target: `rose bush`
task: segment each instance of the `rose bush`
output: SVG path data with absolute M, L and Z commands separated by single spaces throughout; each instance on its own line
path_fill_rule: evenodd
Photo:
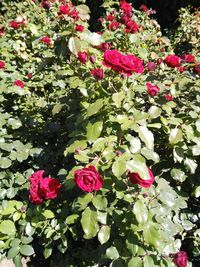
M 199 90 L 200 86 L 198 67 L 200 61 L 199 52 L 194 50 L 190 53 L 175 53 L 175 39 L 171 41 L 161 34 L 159 25 L 151 18 L 152 10 L 135 10 L 127 1 L 121 1 L 114 6 L 112 1 L 103 1 L 106 13 L 100 20 L 102 24 L 101 32 L 93 33 L 88 30 L 89 9 L 85 4 L 74 5 L 69 1 L 11 1 L 3 0 L 3 20 L 0 33 L 1 64 L 0 73 L 0 108 L 1 112 L 0 181 L 1 185 L 0 194 L 0 248 L 1 258 L 13 259 L 17 267 L 22 267 L 22 258 L 30 259 L 29 266 L 74 266 L 171 266 L 190 265 L 198 259 L 199 247 L 199 231 L 197 222 L 199 218 L 199 183 L 196 177 L 199 172 L 200 131 L 199 112 Z M 17 27 L 10 27 L 10 21 L 16 22 Z M 48 176 L 44 177 L 44 170 Z

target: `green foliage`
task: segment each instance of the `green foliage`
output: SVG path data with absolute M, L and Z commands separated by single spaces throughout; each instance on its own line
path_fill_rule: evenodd
M 0 37 L 1 60 L 5 61 L 6 66 L 0 70 L 0 204 L 0 255 L 14 260 L 16 266 L 22 266 L 21 257 L 33 259 L 41 256 L 51 266 L 94 266 L 98 264 L 105 266 L 146 266 L 174 266 L 172 255 L 178 252 L 188 236 L 192 236 L 192 246 L 191 257 L 199 255 L 199 230 L 197 226 L 199 215 L 198 200 L 200 194 L 198 176 L 199 171 L 200 129 L 199 113 L 200 109 L 200 86 L 199 75 L 194 73 L 192 64 L 188 67 L 188 71 L 182 73 L 176 68 L 168 68 L 165 63 L 157 64 L 157 60 L 173 53 L 174 44 L 161 34 L 159 24 L 144 12 L 133 10 L 133 18 L 140 27 L 137 33 L 126 33 L 122 24 L 115 30 L 109 30 L 108 20 L 103 21 L 102 35 L 90 32 L 88 28 L 89 10 L 83 3 L 76 7 L 81 17 L 76 21 L 69 16 L 59 17 L 59 1 L 54 1 L 48 11 L 33 1 L 6 1 L 2 3 L 4 15 L 2 25 L 6 33 Z M 141 74 L 135 73 L 127 77 L 102 65 L 103 51 L 99 49 L 99 45 L 105 42 L 111 43 L 111 49 L 116 49 L 125 54 L 133 54 L 142 59 L 146 70 Z M 62 185 L 61 192 L 56 199 L 45 201 L 42 205 L 34 206 L 29 199 L 29 178 L 33 172 L 43 168 L 48 176 L 57 178 Z M 89 166 L 95 166 L 103 179 L 103 187 L 97 192 L 82 192 L 74 182 L 74 171 Z M 152 170 L 156 181 L 148 188 L 132 184 L 128 176 L 129 172 L 137 173 L 144 182 L 150 179 L 148 167 Z M 108 15 L 116 6 L 116 17 L 120 21 L 118 1 L 103 1 Z M 79 51 L 87 51 L 88 56 L 95 56 L 95 64 L 88 60 L 85 65 L 76 59 Z M 154 97 L 147 93 L 146 82 L 150 82 L 160 88 L 160 92 Z M 13 30 L 9 25 L 9 21 L 17 19 L 25 18 L 25 26 Z M 90 74 L 93 68 L 103 68 L 105 78 L 97 80 Z M 148 71 L 146 66 L 149 61 L 155 62 L 157 68 L 153 71 Z M 25 84 L 24 89 L 12 84 L 18 79 L 23 80 Z M 52 39 L 50 45 L 41 42 L 41 36 L 48 36 Z M 84 32 L 74 31 L 75 24 L 85 26 Z M 174 98 L 169 102 L 165 98 L 165 94 L 171 94 Z M 199 63 L 200 57 L 196 51 L 195 56 Z M 26 77 L 31 73 L 33 77 Z

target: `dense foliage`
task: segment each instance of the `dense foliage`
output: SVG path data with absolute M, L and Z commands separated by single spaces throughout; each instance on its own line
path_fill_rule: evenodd
M 185 267 L 195 265 L 199 256 L 199 204 L 200 188 L 199 184 L 200 128 L 200 75 L 198 42 L 199 34 L 199 14 L 182 13 L 180 28 L 172 43 L 167 37 L 162 36 L 159 25 L 150 16 L 156 12 L 143 6 L 137 11 L 126 1 L 104 1 L 105 17 L 98 19 L 102 26 L 101 32 L 96 33 L 88 31 L 89 8 L 81 1 L 75 6 L 69 1 L 14 1 L 4 0 L 2 22 L 0 26 L 0 123 L 1 127 L 0 146 L 0 247 L 1 259 L 5 258 L 12 259 L 17 267 L 22 266 L 22 258 L 28 261 L 29 266 L 56 266 L 60 267 L 91 266 L 145 266 L 180 266 Z M 190 52 L 177 49 L 180 38 L 192 45 Z M 189 28 L 185 29 L 186 18 L 196 24 L 191 23 Z M 191 40 L 189 35 L 195 33 L 195 39 Z

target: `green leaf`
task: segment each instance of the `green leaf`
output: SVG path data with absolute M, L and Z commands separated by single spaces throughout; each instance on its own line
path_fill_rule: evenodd
M 45 210 L 42 214 L 45 218 L 50 219 L 54 218 L 55 217 L 54 213 L 50 210 Z
M 12 161 L 10 159 L 3 157 L 1 158 L 0 159 L 0 168 L 5 169 L 10 167 L 12 163 Z
M 182 141 L 183 137 L 183 135 L 181 129 L 175 128 L 173 129 L 172 129 L 169 136 L 169 140 L 170 144 L 175 144 L 181 141 Z
M 91 202 L 93 198 L 93 194 L 92 193 L 88 193 L 88 194 L 80 196 L 77 201 L 77 205 L 81 207 L 83 209 L 85 209 L 90 202 Z
M 128 267 L 142 267 L 142 259 L 139 257 L 135 257 L 131 259 L 128 263 Z
M 81 224 L 84 232 L 85 233 L 84 238 L 86 239 L 90 239 L 97 235 L 97 234 L 99 230 L 99 226 L 97 220 L 97 215 L 96 211 L 91 210 L 89 207 L 87 207 L 82 214 L 81 220 Z
M 89 142 L 93 142 L 99 138 L 101 134 L 103 127 L 103 122 L 99 121 L 92 124 L 93 123 L 89 122 L 86 128 L 86 135 L 87 139 Z
M 70 37 L 68 44 L 69 49 L 72 53 L 76 55 L 80 50 L 81 52 L 81 43 L 79 38 L 75 37 Z
M 59 113 L 62 109 L 63 105 L 61 104 L 56 104 L 53 108 L 52 110 L 52 114 L 53 116 Z
M 84 150 L 87 146 L 87 141 L 85 140 L 77 140 L 75 141 L 66 148 L 64 152 L 64 155 L 67 156 L 67 154 L 71 153 L 75 153 L 76 148 L 77 149 L 81 149 Z
M 173 179 L 180 182 L 186 181 L 185 180 L 187 177 L 184 172 L 179 169 L 174 169 L 176 168 L 172 169 L 170 173 Z
M 151 106 L 151 107 L 148 111 L 148 113 L 151 117 L 152 118 L 154 119 L 160 116 L 162 112 L 161 108 L 159 108 L 156 106 Z
M 0 225 L 0 232 L 7 235 L 14 235 L 16 233 L 16 229 L 14 223 L 10 220 L 5 220 L 1 222 Z
M 189 170 L 191 174 L 194 174 L 196 170 L 196 169 L 198 166 L 195 160 L 188 158 L 187 156 L 185 160 L 184 159 L 184 164 Z
M 151 267 L 155 266 L 153 259 L 151 256 L 146 255 L 143 259 L 143 266 L 146 267 Z
M 99 195 L 97 195 L 93 197 L 92 202 L 94 206 L 97 210 L 106 210 L 107 208 L 108 201 L 107 201 L 106 197 Z
M 87 109 L 86 117 L 89 117 L 99 112 L 103 106 L 104 104 L 104 103 L 103 99 L 97 99 L 99 100 L 95 100 L 97 101 L 89 105 L 89 107 Z
M 113 163 L 112 167 L 112 171 L 114 175 L 115 176 L 119 178 L 123 175 L 126 170 L 126 163 L 125 159 L 115 159 L 117 160 Z
M 15 267 L 23 267 L 21 260 L 21 256 L 18 254 L 14 259 Z
M 106 250 L 106 256 L 110 259 L 115 260 L 113 259 L 118 259 L 119 258 L 119 254 L 116 248 L 116 247 L 111 246 L 111 247 Z
M 108 226 L 102 226 L 98 234 L 98 239 L 101 244 L 103 244 L 107 242 L 109 240 L 110 236 L 110 227 Z
M 79 217 L 79 215 L 77 214 L 73 214 L 69 216 L 68 216 L 65 221 L 65 223 L 69 225 L 72 224 L 76 223 Z
M 11 247 L 8 252 L 7 257 L 8 259 L 12 259 L 18 255 L 20 250 L 19 244 L 18 246 Z
M 137 154 L 133 156 L 133 160 L 127 161 L 126 166 L 127 170 L 130 170 L 132 172 L 139 173 L 139 174 L 141 178 L 141 179 L 145 180 L 149 180 L 150 178 L 147 166 L 146 165 L 145 160 L 142 156 Z
M 18 120 L 13 118 L 9 118 L 7 122 L 9 126 L 10 125 L 12 128 L 13 129 L 17 129 L 21 127 L 22 125 L 21 121 Z
M 121 103 L 125 96 L 124 91 L 122 91 L 120 92 L 114 93 L 112 96 L 112 100 L 113 100 L 116 107 L 119 108 L 121 107 Z
M 138 223 L 145 224 L 147 222 L 148 216 L 148 210 L 145 204 L 140 200 L 138 200 L 134 205 L 133 211 L 135 215 L 138 222 Z
M 20 248 L 20 253 L 25 256 L 30 256 L 34 254 L 34 250 L 32 246 L 28 245 L 22 245 Z
M 48 258 L 52 255 L 52 248 L 45 248 L 43 254 L 46 260 Z
M 154 137 L 151 131 L 149 131 L 147 127 L 145 126 L 147 125 L 142 125 L 144 126 L 140 126 L 138 129 L 139 136 L 141 140 L 145 143 L 146 147 L 152 150 L 153 150 L 154 146 Z
M 148 224 L 147 222 L 143 228 L 143 235 L 144 239 L 147 244 L 152 245 L 156 248 L 157 246 L 158 248 L 160 244 L 159 240 L 161 237 L 156 226 L 154 226 L 156 225 L 150 222 L 148 222 Z
M 141 149 L 141 154 L 147 158 L 148 160 L 152 160 L 156 163 L 158 163 L 160 159 L 158 154 L 152 150 L 145 147 Z

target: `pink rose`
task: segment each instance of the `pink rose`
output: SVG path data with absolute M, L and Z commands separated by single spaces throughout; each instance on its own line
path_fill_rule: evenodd
M 123 14 L 125 14 L 130 17 L 131 15 L 132 17 L 132 7 L 130 3 L 128 3 L 124 0 L 120 1 L 120 8 Z
M 75 30 L 79 32 L 83 32 L 84 30 L 84 26 L 80 25 L 76 25 L 75 28 Z
M 120 25 L 120 23 L 116 21 L 112 21 L 109 25 L 109 30 L 113 31 L 117 29 Z
M 45 44 L 50 45 L 51 43 L 51 39 L 47 36 L 43 36 L 45 37 L 40 38 L 40 41 L 44 43 Z
M 182 61 L 187 63 L 191 63 L 195 62 L 195 58 L 194 55 L 190 54 L 183 54 L 181 57 Z
M 99 47 L 100 50 L 105 51 L 110 49 L 110 43 L 101 43 Z
M 23 81 L 19 80 L 15 80 L 14 82 L 14 86 L 15 85 L 19 87 L 24 88 L 25 85 Z
M 148 11 L 148 7 L 145 5 L 141 5 L 140 8 L 143 12 L 147 12 Z
M 61 189 L 61 185 L 55 178 L 47 177 L 43 179 L 40 183 L 40 188 L 41 196 L 45 199 L 53 199 L 57 197 L 60 187 Z
M 74 174 L 74 180 L 78 187 L 84 191 L 87 192 L 97 191 L 101 188 L 103 184 L 103 180 L 102 178 L 94 166 L 88 166 L 90 167 L 83 168 L 75 171 Z
M 90 72 L 92 76 L 98 80 L 100 80 L 104 78 L 104 74 L 103 69 L 99 68 L 96 68 L 94 69 Z
M 78 59 L 81 63 L 85 64 L 88 60 L 88 56 L 87 52 L 78 52 L 77 57 L 78 55 Z
M 102 63 L 103 65 L 116 71 L 120 73 L 125 74 L 129 76 L 133 73 L 132 72 L 138 73 L 142 73 L 144 69 L 143 62 L 142 60 L 133 55 L 124 55 L 119 52 L 120 51 L 114 50 L 106 50 L 104 53 L 104 60 Z
M 186 267 L 188 262 L 188 257 L 186 252 L 184 251 L 179 251 L 179 252 L 175 254 L 173 258 L 173 262 L 175 263 L 177 267 Z
M 148 94 L 152 96 L 153 97 L 157 95 L 157 94 L 160 90 L 161 89 L 157 86 L 152 85 L 150 82 L 148 82 L 146 83 L 147 89 Z
M 164 96 L 167 101 L 172 101 L 173 100 L 173 96 L 170 94 L 165 94 Z
M 5 67 L 5 62 L 4 61 L 0 61 L 0 69 L 4 69 Z
M 175 55 L 168 55 L 165 59 L 164 61 L 168 67 L 175 68 L 175 67 L 179 67 L 180 65 L 180 61 L 181 61 L 179 57 Z
M 148 62 L 147 67 L 148 71 L 150 72 L 151 71 L 155 71 L 156 67 L 156 64 L 153 62 Z
M 146 180 L 141 179 L 141 178 L 138 173 L 129 173 L 129 177 L 132 184 L 138 184 L 143 187 L 145 188 L 149 188 L 154 181 L 155 179 L 153 174 L 151 170 L 149 169 L 151 168 L 148 168 L 148 172 L 149 172 L 150 179 Z
M 106 20 L 109 21 L 113 21 L 115 18 L 115 16 L 111 14 L 110 14 L 106 16 Z
M 32 203 L 36 205 L 40 205 L 42 204 L 44 199 L 52 199 L 56 198 L 59 190 L 61 186 L 61 184 L 54 178 L 47 177 L 43 178 L 44 172 L 44 170 L 39 170 L 31 175 L 30 180 L 30 185 L 29 198 Z
M 61 5 L 59 8 L 59 14 L 65 15 L 69 15 L 70 11 L 70 6 L 68 5 Z

